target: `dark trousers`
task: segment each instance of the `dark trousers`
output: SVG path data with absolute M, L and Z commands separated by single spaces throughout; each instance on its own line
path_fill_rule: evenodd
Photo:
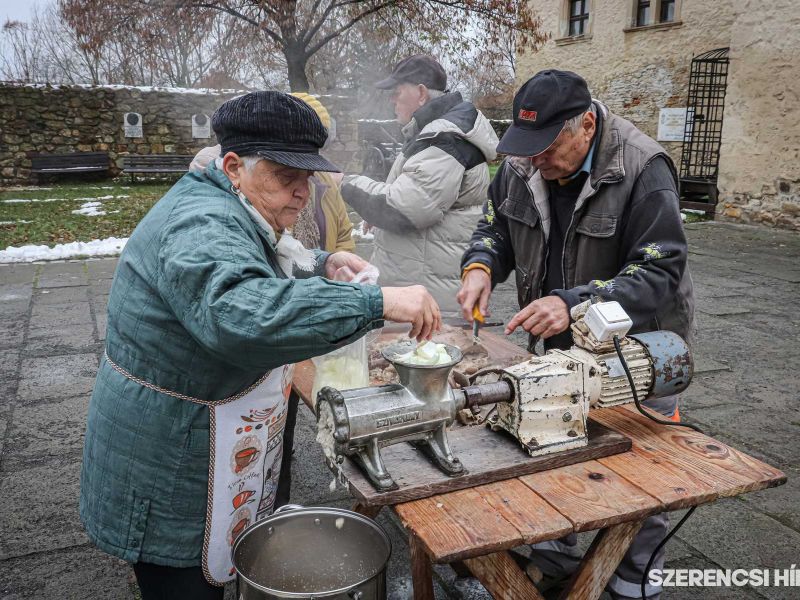
M 222 600 L 224 595 L 224 588 L 214 586 L 207 582 L 203 574 L 202 567 L 178 568 L 138 562 L 133 567 L 143 600 L 173 600 L 181 598 L 196 600 Z
M 293 390 L 290 394 L 285 427 L 283 434 L 283 453 L 277 491 L 276 493 L 275 508 L 288 504 L 290 499 L 291 483 L 291 467 L 297 414 L 299 403 L 299 398 Z

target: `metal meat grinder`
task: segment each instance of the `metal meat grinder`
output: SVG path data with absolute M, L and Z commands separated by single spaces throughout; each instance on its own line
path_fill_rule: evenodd
M 633 396 L 628 379 L 614 346 L 613 339 L 616 334 L 640 401 L 679 393 L 687 387 L 692 377 L 693 365 L 687 344 L 673 332 L 661 331 L 625 336 L 632 323 L 617 302 L 578 306 L 573 311 L 573 346 L 568 350 L 553 350 L 510 367 L 493 370 L 478 384 L 455 390 L 448 385 L 449 374 L 463 356 L 457 347 L 445 346 L 452 361 L 434 366 L 409 365 L 399 360 L 415 347 L 412 341 L 401 342 L 383 350 L 383 355 L 398 372 L 400 383 L 340 391 L 330 387 L 323 388 L 316 397 L 320 439 L 332 438 L 325 453 L 330 457 L 350 456 L 357 462 L 377 489 L 385 491 L 398 488 L 382 461 L 380 448 L 402 442 L 411 442 L 448 476 L 464 474 L 464 467 L 450 449 L 446 433 L 460 409 L 496 404 L 497 415 L 489 422 L 494 430 L 501 429 L 511 434 L 532 457 L 587 445 L 587 418 L 589 409 L 632 402 Z

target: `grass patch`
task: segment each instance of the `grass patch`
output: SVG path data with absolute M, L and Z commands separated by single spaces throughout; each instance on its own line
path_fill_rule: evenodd
M 174 181 L 164 181 L 141 183 L 129 183 L 121 181 L 77 183 L 10 188 L 0 192 L 0 248 L 33 244 L 43 244 L 51 246 L 60 243 L 117 237 L 128 237 L 141 219 L 172 185 Z M 100 202 L 99 210 L 105 211 L 106 215 L 90 216 L 72 213 L 86 203 L 91 201 Z M 10 200 L 30 200 L 27 202 L 7 202 Z
M 709 221 L 713 221 L 712 215 L 705 213 L 683 211 L 681 212 L 686 216 L 684 223 L 693 223 Z
M 489 163 L 489 169 L 490 179 L 493 179 L 498 169 L 499 169 L 500 163 Z

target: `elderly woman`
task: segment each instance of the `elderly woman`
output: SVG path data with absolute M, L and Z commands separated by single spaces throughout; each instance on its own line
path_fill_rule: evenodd
M 292 225 L 292 236 L 299 241 L 307 248 L 318 248 L 331 252 L 343 250 L 352 251 L 356 248 L 352 238 L 353 226 L 339 188 L 339 182 L 328 172 L 316 172 L 310 179 L 311 197 Z M 335 127 L 334 122 L 325 106 L 315 97 L 301 92 L 292 92 L 291 95 L 303 101 L 313 109 L 326 129 L 328 134 L 322 150 L 324 151 L 335 140 Z M 220 157 L 221 145 L 216 145 L 201 149 L 192 161 L 189 168 L 193 171 L 202 171 L 211 163 Z
M 244 528 L 272 511 L 282 452 L 281 437 L 291 379 L 291 364 L 333 350 L 380 326 L 384 319 L 412 324 L 411 336 L 427 339 L 440 325 L 439 307 L 423 287 L 382 288 L 331 281 L 339 269 L 360 270 L 366 263 L 351 253 L 308 251 L 284 232 L 309 200 L 309 177 L 313 171 L 336 171 L 336 167 L 317 154 L 327 134 L 315 112 L 301 100 L 276 92 L 256 92 L 226 102 L 216 112 L 211 123 L 222 147 L 221 165 L 212 164 L 203 172 L 186 174 L 147 214 L 131 237 L 119 261 L 109 299 L 106 348 L 90 404 L 81 479 L 80 515 L 91 540 L 100 548 L 132 563 L 144 598 L 222 598 L 221 583 L 232 578 L 231 545 Z

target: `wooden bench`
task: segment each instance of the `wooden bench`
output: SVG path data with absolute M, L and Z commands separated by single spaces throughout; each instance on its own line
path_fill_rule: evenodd
M 718 199 L 719 192 L 715 180 L 703 178 L 681 177 L 679 181 L 680 191 L 680 208 L 685 209 L 698 210 L 714 216 Z
M 31 163 L 31 173 L 39 175 L 56 175 L 107 172 L 111 168 L 108 152 L 76 152 L 62 154 L 28 153 Z
M 132 182 L 137 174 L 160 174 L 183 173 L 187 172 L 194 155 L 161 154 L 143 155 L 134 155 L 123 156 L 123 172 L 131 175 Z

